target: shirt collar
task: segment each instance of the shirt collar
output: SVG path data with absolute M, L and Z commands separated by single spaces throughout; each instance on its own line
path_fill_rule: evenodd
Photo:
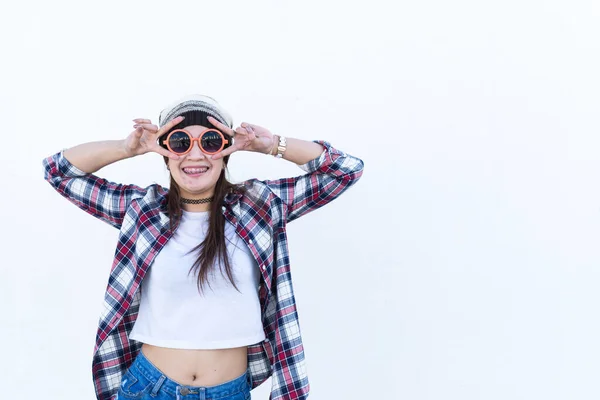
M 231 192 L 226 195 L 224 200 L 225 204 L 230 205 L 230 206 L 238 202 L 239 200 L 242 196 L 240 193 L 235 192 Z
M 235 204 L 239 201 L 242 196 L 242 194 L 237 192 L 228 192 L 225 197 L 224 202 L 226 205 L 231 206 Z M 162 198 L 160 202 L 160 210 L 164 212 L 166 212 L 167 208 L 167 200 L 168 196 L 165 194 Z

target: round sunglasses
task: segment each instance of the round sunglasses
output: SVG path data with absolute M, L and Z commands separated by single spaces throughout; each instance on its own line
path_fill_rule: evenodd
M 201 132 L 198 138 L 194 138 L 191 133 L 184 129 L 177 129 L 170 132 L 165 139 L 160 139 L 159 144 L 160 146 L 178 155 L 184 155 L 190 152 L 195 141 L 197 141 L 202 152 L 210 155 L 215 154 L 232 145 L 232 140 L 216 129 L 208 128 Z

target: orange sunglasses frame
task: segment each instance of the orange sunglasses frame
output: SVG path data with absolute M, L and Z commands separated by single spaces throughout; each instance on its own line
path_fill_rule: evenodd
M 162 140 L 163 145 L 167 146 L 168 150 L 178 155 L 184 155 L 189 153 L 192 149 L 194 145 L 194 142 L 198 142 L 198 145 L 202 152 L 210 155 L 215 154 L 223 150 L 227 145 L 232 144 L 232 141 L 223 134 L 223 133 L 216 129 L 212 128 L 207 128 L 200 133 L 199 137 L 195 138 L 192 136 L 190 132 L 184 129 L 178 129 L 171 131 L 163 141 Z M 172 135 L 178 132 L 185 132 L 188 136 L 190 140 L 190 146 L 188 150 L 182 153 L 176 152 L 172 150 L 169 144 L 169 140 Z M 219 134 L 222 139 L 222 144 L 218 151 L 212 152 L 208 152 L 203 149 L 200 143 L 200 141 L 204 135 L 209 132 L 215 132 Z

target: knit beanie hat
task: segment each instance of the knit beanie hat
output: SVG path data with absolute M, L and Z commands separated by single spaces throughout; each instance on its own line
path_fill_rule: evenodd
M 185 126 L 195 125 L 200 119 L 205 121 L 209 114 L 223 124 L 231 128 L 233 127 L 233 122 L 229 113 L 220 106 L 217 101 L 210 97 L 197 94 L 193 94 L 181 98 L 172 103 L 162 110 L 159 116 L 159 127 L 162 127 L 170 121 L 179 116 L 183 115 L 186 117 L 181 124 Z M 210 123 L 207 125 L 203 122 L 201 125 L 212 127 Z M 188 115 L 192 119 L 197 119 L 193 121 L 188 120 Z M 176 128 L 181 128 L 179 123 Z

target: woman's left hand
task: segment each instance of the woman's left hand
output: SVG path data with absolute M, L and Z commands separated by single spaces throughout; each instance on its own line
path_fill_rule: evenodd
M 235 135 L 234 144 L 222 151 L 212 155 L 212 159 L 218 159 L 226 156 L 238 151 L 249 151 L 258 152 L 266 154 L 273 148 L 274 140 L 274 135 L 267 129 L 253 124 L 243 123 L 235 131 L 209 115 L 209 122 L 223 133 L 227 135 L 231 138 Z

